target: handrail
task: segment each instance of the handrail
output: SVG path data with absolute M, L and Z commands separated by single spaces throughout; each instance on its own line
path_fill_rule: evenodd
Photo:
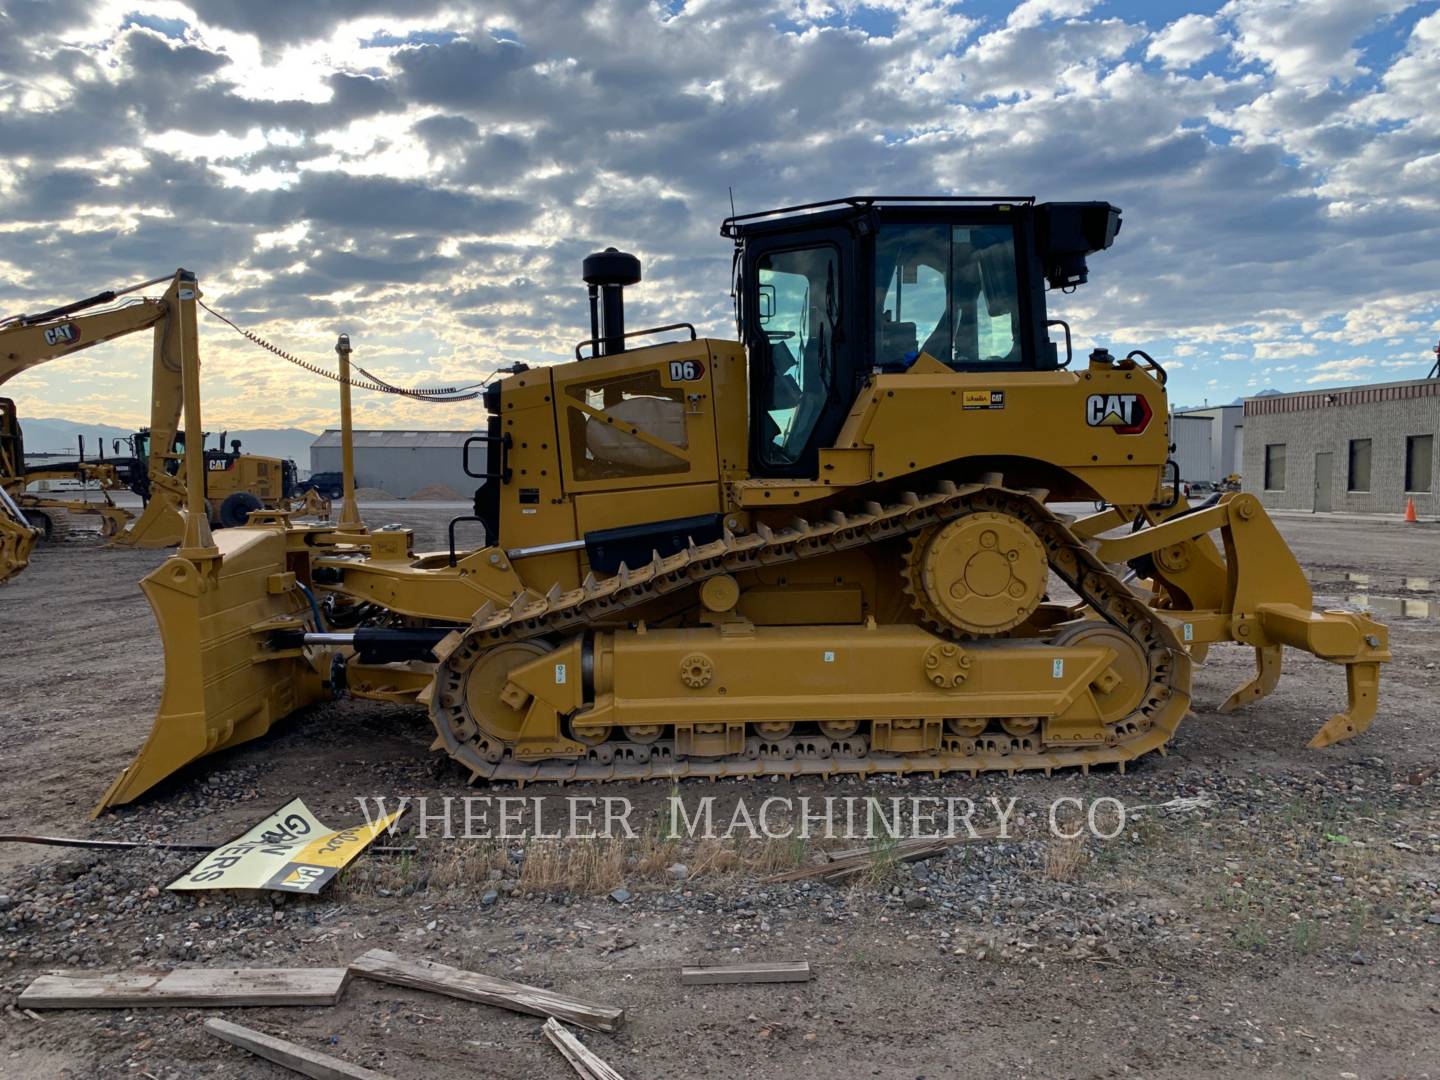
M 1162 387 L 1167 384 L 1168 376 L 1164 368 L 1147 353 L 1142 350 L 1136 349 L 1126 355 L 1126 360 L 1132 360 L 1137 356 L 1142 358 L 1146 362 L 1141 367 L 1155 372 Z
M 617 338 L 626 339 L 681 329 L 689 329 L 691 341 L 697 340 L 698 335 L 693 324 L 686 322 L 679 322 L 656 327 L 627 332 L 621 335 L 603 335 L 597 338 L 585 339 L 575 345 L 575 357 L 577 361 L 586 359 L 581 351 L 584 346 L 588 345 L 592 346 L 591 358 L 599 355 L 592 350 L 602 343 Z
M 1073 353 L 1071 333 L 1071 329 L 1069 325 L 1065 320 L 1057 319 L 1051 319 L 1046 322 L 1047 329 L 1052 326 L 1059 326 L 1064 329 L 1065 341 L 1067 352 L 1067 359 L 1065 363 L 1057 366 L 1061 368 L 1068 368 L 1073 361 Z

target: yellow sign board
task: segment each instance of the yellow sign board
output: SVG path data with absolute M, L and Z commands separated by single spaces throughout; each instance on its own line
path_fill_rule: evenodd
M 396 821 L 404 810 L 363 826 L 334 830 L 323 824 L 297 797 L 230 843 L 221 846 L 166 887 L 171 890 L 236 889 L 264 889 L 315 894 L 377 837 Z

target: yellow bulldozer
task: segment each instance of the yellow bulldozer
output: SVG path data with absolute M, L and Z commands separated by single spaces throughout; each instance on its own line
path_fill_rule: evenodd
M 182 407 L 182 370 L 188 359 L 198 364 L 196 309 L 201 294 L 194 275 L 183 269 L 169 275 L 30 315 L 16 315 L 0 321 L 0 386 L 26 370 L 125 335 L 153 328 L 154 342 L 151 383 L 151 423 L 130 438 L 130 454 L 108 459 L 87 460 L 82 441 L 80 460 L 63 466 L 25 467 L 23 439 L 13 402 L 0 397 L 6 453 L 0 457 L 0 485 L 6 492 L 4 536 L 17 536 L 28 525 L 48 537 L 70 513 L 102 515 L 102 534 L 118 545 L 152 548 L 172 547 L 181 541 L 186 490 L 180 474 L 186 439 L 179 429 Z M 226 449 L 223 435 L 217 449 L 204 449 L 204 497 L 211 520 L 220 525 L 240 525 L 253 510 L 281 508 L 325 515 L 330 507 L 316 495 L 297 495 L 295 463 L 284 459 L 239 453 L 238 443 Z M 106 494 L 103 503 L 61 499 L 25 491 L 34 480 L 64 478 L 97 481 Z M 128 488 L 143 498 L 146 507 L 137 521 L 111 501 L 107 491 Z M 10 540 L 0 541 L 0 581 L 19 570 L 18 538 L 14 555 L 8 555 Z M 161 296 L 132 295 L 163 282 L 167 286 Z
M 1046 291 L 1085 284 L 1088 258 L 1113 244 L 1122 214 L 1108 203 L 1037 203 L 1031 198 L 854 198 L 730 217 L 738 341 L 699 338 L 688 323 L 627 332 L 622 292 L 642 279 L 638 259 L 610 248 L 584 260 L 592 329 L 571 362 L 533 369 L 517 363 L 485 392 L 486 424 L 465 446 L 467 471 L 480 478 L 473 514 L 450 523 L 448 550 L 418 554 L 406 528 L 365 531 L 348 500 L 337 528 L 295 525 L 279 513 L 211 534 L 194 514 L 184 546 L 142 582 L 163 633 L 167 681 L 149 741 L 95 808 L 127 802 L 191 760 L 259 736 L 285 715 L 338 693 L 427 706 L 441 749 L 479 779 L 514 781 L 1045 770 L 1125 763 L 1166 746 L 1190 708 L 1192 661 L 1214 642 L 1252 647 L 1256 672 L 1221 708 L 1236 709 L 1275 689 L 1286 645 L 1342 666 L 1349 702 L 1311 740 L 1318 747 L 1362 732 L 1376 713 L 1379 665 L 1389 659 L 1386 628 L 1358 613 L 1314 612 L 1307 579 L 1254 495 L 1228 492 L 1202 508 L 1185 505 L 1171 458 L 1164 367 L 1141 351 L 1072 363 L 1069 327 L 1046 316 Z M 1077 519 L 1055 505 L 1101 501 L 1109 508 Z M 483 547 L 458 545 L 460 528 L 483 531 Z

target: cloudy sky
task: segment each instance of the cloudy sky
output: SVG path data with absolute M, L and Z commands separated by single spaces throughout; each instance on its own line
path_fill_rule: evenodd
M 732 188 L 741 211 L 862 192 L 1035 194 L 1043 199 L 1106 199 L 1125 208 L 1118 246 L 1091 261 L 1091 283 L 1072 296 L 1051 295 L 1051 313 L 1071 320 L 1081 347 L 1144 348 L 1170 361 L 1175 402 L 1227 401 L 1256 390 L 1423 377 L 1440 328 L 1440 20 L 1436 0 L 1099 0 L 882 0 L 869 4 L 815 0 L 644 0 L 466 3 L 437 0 L 0 0 L 0 313 L 33 310 L 188 266 L 216 308 L 300 356 L 330 362 L 336 331 L 351 333 L 359 361 L 397 383 L 432 385 L 474 378 L 515 359 L 539 364 L 566 357 L 587 326 L 579 263 L 585 252 L 613 243 L 642 257 L 646 282 L 630 292 L 632 326 L 687 319 L 716 334 L 732 333 L 727 244 L 716 234 Z M 259 351 L 207 317 L 202 328 L 207 426 L 333 425 L 335 387 Z M 31 372 L 6 387 L 26 414 L 135 425 L 146 418 L 149 343 L 131 338 Z M 372 426 L 471 426 L 475 405 L 428 405 L 363 393 L 357 422 Z

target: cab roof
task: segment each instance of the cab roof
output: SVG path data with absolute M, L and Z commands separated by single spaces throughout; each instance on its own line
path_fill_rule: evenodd
M 858 195 L 731 216 L 723 220 L 720 230 L 722 236 L 733 239 L 764 232 L 791 227 L 797 219 L 803 218 L 808 223 L 822 224 L 828 221 L 849 219 L 857 213 L 893 206 L 902 206 L 910 210 L 937 210 L 968 206 L 976 208 L 1029 207 L 1035 204 L 1035 196 L 910 196 Z

